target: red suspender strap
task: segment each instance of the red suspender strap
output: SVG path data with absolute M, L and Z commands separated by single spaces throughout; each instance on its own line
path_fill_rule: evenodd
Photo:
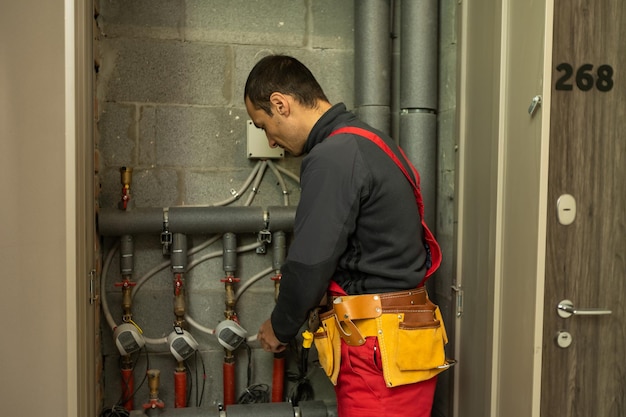
M 347 126 L 338 129 L 332 132 L 329 136 L 340 134 L 351 134 L 363 137 L 373 142 L 387 154 L 399 168 L 412 186 L 418 207 L 419 214 L 421 219 L 431 263 L 424 278 L 420 284 L 423 285 L 427 278 L 435 272 L 441 263 L 442 256 L 440 248 L 436 240 L 424 221 L 424 207 L 419 185 L 420 178 L 417 171 L 405 155 L 404 151 L 400 148 L 400 152 L 404 160 L 414 174 L 415 181 L 410 175 L 398 157 L 390 148 L 379 136 L 372 132 L 358 127 Z

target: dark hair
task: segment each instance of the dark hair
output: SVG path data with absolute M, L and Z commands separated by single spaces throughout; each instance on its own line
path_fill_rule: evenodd
M 282 55 L 271 55 L 263 58 L 253 67 L 246 82 L 244 92 L 244 101 L 247 97 L 256 108 L 263 109 L 268 115 L 272 115 L 270 103 L 271 93 L 278 92 L 292 96 L 302 105 L 312 108 L 316 106 L 318 100 L 328 101 L 327 97 L 311 72 L 305 65 L 293 57 Z

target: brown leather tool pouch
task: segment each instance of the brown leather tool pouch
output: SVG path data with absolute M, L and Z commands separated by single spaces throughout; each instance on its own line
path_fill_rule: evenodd
M 387 312 L 377 319 L 378 331 L 377 335 L 381 352 L 385 382 L 390 387 L 420 382 L 431 378 L 450 367 L 454 362 L 446 358 L 445 347 L 448 341 L 443 321 L 438 306 L 427 300 L 426 304 L 400 308 L 393 312 Z
M 320 328 L 315 332 L 313 341 L 318 353 L 318 358 L 321 366 L 333 384 L 336 385 L 340 367 L 341 359 L 341 340 L 339 332 L 337 328 L 337 322 L 334 310 L 320 314 Z

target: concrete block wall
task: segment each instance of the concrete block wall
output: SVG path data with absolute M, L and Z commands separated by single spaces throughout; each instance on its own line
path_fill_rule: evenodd
M 246 76 L 256 61 L 269 53 L 291 54 L 309 66 L 333 103 L 342 102 L 353 109 L 353 15 L 354 0 L 96 0 L 95 57 L 97 70 L 96 137 L 100 207 L 116 208 L 121 197 L 120 166 L 133 167 L 132 200 L 133 207 L 166 207 L 184 205 L 208 205 L 227 199 L 248 177 L 258 162 L 246 158 L 246 113 L 242 96 Z M 441 0 L 440 33 L 439 189 L 437 233 L 445 253 L 451 254 L 454 238 L 455 97 L 456 83 L 455 0 Z M 157 236 L 134 236 L 136 248 L 134 280 L 146 280 L 134 298 L 133 317 L 149 338 L 165 337 L 173 330 L 173 279 Z M 195 266 L 186 276 L 189 315 L 206 327 L 214 328 L 223 318 L 224 296 L 222 260 L 218 256 Z M 202 406 L 214 407 L 222 403 L 222 349 L 214 337 L 189 329 L 198 341 L 206 375 Z M 242 325 L 253 335 L 272 310 L 274 289 L 269 274 L 243 294 L 236 308 Z M 161 398 L 169 408 L 174 404 L 173 373 L 176 362 L 164 346 L 140 355 L 134 369 L 137 388 L 148 367 L 161 369 Z M 104 406 L 110 406 L 120 400 L 119 354 L 113 343 L 111 330 L 102 319 L 102 334 Z M 103 275 L 105 294 L 115 320 L 121 320 L 120 290 L 113 284 L 120 280 L 118 254 L 114 255 Z M 264 206 L 283 204 L 283 194 L 271 171 L 267 170 L 252 205 Z M 271 265 L 271 253 L 262 256 L 253 251 L 239 256 L 237 275 L 242 282 Z M 272 356 L 258 349 L 252 349 L 252 383 L 271 384 Z M 317 399 L 334 402 L 333 388 L 319 369 L 310 375 Z M 248 359 L 244 348 L 237 351 L 237 396 L 245 391 Z M 194 375 L 202 370 L 202 361 L 193 358 L 188 361 L 194 383 L 189 405 L 196 405 L 196 390 L 203 382 Z M 299 201 L 298 183 L 285 177 L 291 206 Z M 287 157 L 275 163 L 298 174 L 300 158 Z M 148 401 L 148 387 L 146 382 L 136 392 L 135 409 Z M 219 241 L 191 257 L 190 261 L 222 249 Z M 189 236 L 189 248 L 204 242 L 209 236 Z M 103 259 L 115 243 L 114 238 L 102 241 Z M 257 235 L 237 236 L 240 245 L 256 242 Z M 441 269 L 450 274 L 454 264 L 449 256 Z M 449 308 L 445 283 L 437 288 Z M 441 400 L 444 410 L 448 392 L 444 386 Z M 247 193 L 232 205 L 242 205 L 248 197 Z M 151 275 L 157 266 L 163 269 Z M 292 382 L 284 390 L 288 395 Z
M 246 113 L 243 101 L 243 89 L 248 73 L 257 60 L 270 53 L 292 54 L 309 66 L 333 103 L 343 101 L 351 109 L 353 100 L 353 0 L 334 1 L 252 0 L 99 0 L 97 4 L 97 85 L 97 149 L 100 185 L 99 203 L 102 208 L 116 208 L 121 196 L 120 167 L 133 167 L 131 200 L 134 207 L 166 207 L 184 205 L 208 205 L 230 198 L 232 189 L 239 190 L 257 162 L 246 158 Z M 173 329 L 173 290 L 172 275 L 161 250 L 158 236 L 135 236 L 134 281 L 147 280 L 136 292 L 133 308 L 133 318 L 149 338 L 166 337 Z M 186 274 L 187 305 L 190 316 L 206 327 L 213 328 L 224 318 L 224 289 L 221 257 L 216 257 L 198 265 Z M 214 337 L 189 328 L 201 347 L 199 351 L 207 373 L 202 404 L 206 407 L 215 407 L 222 402 L 222 363 L 224 351 Z M 274 285 L 269 275 L 241 295 L 237 309 L 242 326 L 254 335 L 273 307 Z M 135 365 L 135 387 L 139 386 L 148 366 L 161 370 L 161 398 L 169 408 L 174 404 L 173 374 L 176 362 L 165 346 L 156 348 L 150 345 L 148 355 L 140 354 Z M 120 399 L 119 354 L 113 343 L 112 332 L 103 320 L 102 348 L 104 359 L 104 406 L 111 406 Z M 117 323 L 121 321 L 121 290 L 113 285 L 121 280 L 117 253 L 105 268 L 103 277 L 106 300 Z M 264 207 L 283 204 L 283 193 L 271 171 L 267 170 L 252 204 Z M 271 253 L 260 255 L 254 251 L 239 256 L 237 276 L 242 282 L 271 265 Z M 271 387 L 272 355 L 253 348 L 252 383 L 264 383 Z M 314 370 L 311 378 L 318 399 L 334 402 L 332 387 L 322 372 Z M 248 359 L 244 348 L 237 351 L 237 396 L 246 389 Z M 197 405 L 196 389 L 201 387 L 202 361 L 191 357 L 188 362 L 194 386 L 191 391 L 190 405 Z M 287 157 L 275 162 L 298 175 L 300 159 Z M 291 204 L 297 204 L 299 196 L 298 184 L 285 176 Z M 148 388 L 145 382 L 137 391 L 134 407 L 139 408 L 148 401 Z M 190 261 L 222 249 L 219 241 L 192 257 Z M 256 242 L 257 235 L 238 236 L 239 245 Z M 189 248 L 206 240 L 210 236 L 189 236 Z M 108 253 L 115 239 L 103 241 L 104 257 Z M 148 278 L 147 273 L 162 264 L 164 269 Z M 249 195 L 245 194 L 234 205 L 243 205 Z

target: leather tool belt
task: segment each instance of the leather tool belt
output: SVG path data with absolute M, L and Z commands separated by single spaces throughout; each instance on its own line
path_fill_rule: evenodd
M 413 290 L 389 293 L 334 297 L 331 310 L 320 315 L 321 327 L 314 335 L 314 342 L 318 351 L 320 363 L 333 383 L 336 384 L 340 366 L 341 339 L 350 346 L 359 346 L 365 343 L 365 337 L 378 337 L 386 386 L 390 387 L 427 380 L 448 368 L 455 362 L 445 357 L 445 345 L 448 341 L 445 329 L 439 308 L 429 300 L 425 288 L 421 287 Z
M 378 294 L 334 297 L 333 302 L 333 308 L 339 325 L 338 329 L 341 337 L 348 345 L 357 346 L 364 344 L 366 336 L 376 336 L 375 327 L 361 320 L 378 318 L 385 313 L 396 313 L 410 311 L 417 313 L 421 311 L 428 300 L 426 291 L 423 287 L 418 289 L 408 291 Z M 366 334 L 361 333 L 360 326 Z

